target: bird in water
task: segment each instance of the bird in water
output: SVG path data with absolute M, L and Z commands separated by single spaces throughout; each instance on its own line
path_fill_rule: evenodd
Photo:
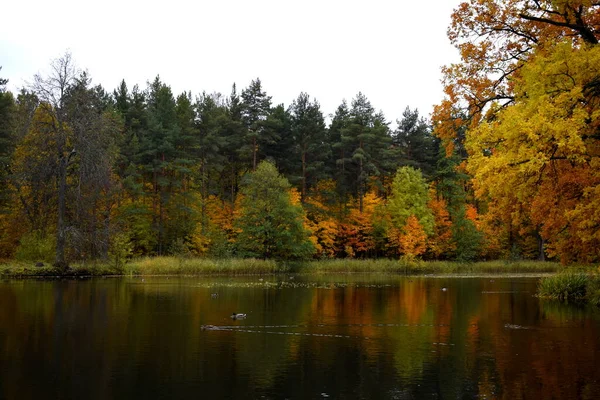
M 445 291 L 447 291 L 447 289 L 448 288 L 444 287 L 440 290 Z
M 247 315 L 248 314 L 242 313 L 234 313 L 236 312 L 232 313 L 231 318 L 234 320 L 241 319 L 245 319 Z

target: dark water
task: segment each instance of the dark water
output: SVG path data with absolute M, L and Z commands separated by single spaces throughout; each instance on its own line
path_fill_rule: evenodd
M 149 399 L 160 398 L 259 399 L 263 398 L 284 399 L 362 398 L 367 399 L 458 399 L 465 398 L 538 399 L 600 399 L 600 312 L 589 308 L 542 302 L 534 296 L 537 278 L 408 278 L 393 276 L 337 276 L 318 277 L 220 278 L 155 278 L 97 279 L 85 281 L 7 281 L 0 283 L 0 399 Z M 231 312 L 247 312 L 248 318 L 242 321 L 229 318 Z M 201 330 L 205 324 L 215 325 L 218 330 Z

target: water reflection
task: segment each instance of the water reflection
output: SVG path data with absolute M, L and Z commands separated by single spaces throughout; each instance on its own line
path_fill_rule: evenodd
M 498 398 L 596 398 L 600 390 L 599 350 L 600 317 L 594 309 L 543 302 L 534 297 L 537 278 L 416 278 L 344 275 L 323 277 L 167 278 L 96 279 L 87 281 L 12 281 L 0 283 L 0 398 L 181 398 L 185 397 L 246 398 Z M 247 319 L 231 320 L 232 312 L 247 313 Z

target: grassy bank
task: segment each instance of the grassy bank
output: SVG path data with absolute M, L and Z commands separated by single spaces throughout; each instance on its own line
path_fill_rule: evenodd
M 47 265 L 38 267 L 30 263 L 19 263 L 11 261 L 0 263 L 0 276 L 8 277 L 93 276 L 120 275 L 134 276 L 143 275 L 233 275 L 295 273 L 315 273 L 319 274 L 338 273 L 387 273 L 409 275 L 442 274 L 486 274 L 555 273 L 565 268 L 557 263 L 529 261 L 493 261 L 466 263 L 443 261 L 395 260 L 384 259 L 370 260 L 350 260 L 346 259 L 283 263 L 270 260 L 246 259 L 215 259 L 168 257 L 146 257 L 132 260 L 120 267 L 105 263 L 73 264 L 68 271 L 62 271 Z
M 410 275 L 439 274 L 496 274 L 519 273 L 554 273 L 565 267 L 557 263 L 530 261 L 518 261 L 510 262 L 501 260 L 466 263 L 447 261 L 391 260 L 387 259 L 367 260 L 350 260 L 340 259 L 338 260 L 329 260 L 315 261 L 305 264 L 300 272 L 325 273 L 351 273 L 355 272 L 372 273 L 394 273 Z

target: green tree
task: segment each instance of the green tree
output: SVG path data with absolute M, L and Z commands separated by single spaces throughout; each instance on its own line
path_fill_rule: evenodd
M 262 161 L 255 171 L 247 174 L 242 183 L 240 191 L 242 197 L 240 207 L 240 215 L 235 221 L 235 226 L 241 232 L 237 235 L 236 248 L 242 256 L 282 259 L 300 259 L 310 257 L 316 251 L 309 239 L 309 235 L 303 224 L 303 212 L 301 206 L 293 204 L 289 191 L 290 185 L 288 181 L 278 173 L 275 166 L 267 161 Z
M 246 143 L 246 137 L 247 129 L 244 124 L 243 119 L 243 106 L 242 101 L 237 91 L 236 83 L 234 83 L 230 94 L 226 101 L 226 113 L 222 126 L 222 136 L 224 140 L 222 148 L 223 155 L 226 159 L 223 168 L 220 179 L 221 185 L 222 198 L 229 200 L 232 205 L 235 203 L 239 182 L 239 177 L 242 171 L 248 170 L 247 163 L 244 164 L 241 150 Z
M 283 175 L 294 185 L 298 184 L 299 178 L 295 174 L 294 166 L 295 157 L 292 156 L 295 144 L 292 132 L 292 117 L 289 111 L 285 108 L 284 104 L 279 104 L 271 109 L 270 113 L 265 122 L 264 131 L 266 136 L 272 138 L 268 143 L 264 143 L 261 147 L 260 155 L 265 159 L 274 163 L 282 175 Z
M 296 162 L 295 175 L 300 177 L 300 191 L 304 202 L 308 190 L 315 186 L 318 181 L 326 177 L 324 166 L 326 161 L 330 154 L 330 150 L 325 135 L 326 131 L 324 119 L 319 103 L 316 100 L 310 101 L 310 97 L 307 93 L 302 93 L 292 103 L 289 110 L 292 117 L 293 158 Z
M 157 76 L 147 89 L 147 127 L 140 140 L 140 162 L 144 176 L 144 181 L 151 191 L 148 195 L 151 199 L 154 230 L 157 234 L 157 246 L 155 250 L 158 254 L 167 253 L 176 242 L 185 241 L 194 228 L 195 213 L 190 204 L 190 193 L 186 185 L 191 172 L 190 145 L 190 115 L 193 111 L 188 95 L 179 96 L 179 109 L 170 87 L 162 82 Z
M 345 155 L 350 151 L 342 140 L 343 133 L 350 123 L 350 115 L 347 101 L 343 100 L 334 113 L 332 120 L 327 133 L 328 142 L 332 150 L 332 156 L 327 164 L 326 171 L 334 178 L 336 185 L 336 189 L 340 202 L 344 203 L 349 195 L 349 165 L 347 166 L 348 157 Z
M 7 179 L 9 170 L 10 160 L 15 144 L 15 134 L 14 136 L 16 105 L 15 100 L 12 93 L 6 91 L 7 80 L 0 78 L 0 212 L 2 212 L 3 206 L 8 198 L 9 193 Z
M 198 136 L 197 146 L 194 151 L 194 157 L 198 165 L 198 181 L 200 185 L 200 193 L 202 202 L 201 209 L 201 231 L 203 235 L 206 231 L 208 220 L 206 205 L 210 195 L 220 195 L 224 199 L 225 189 L 219 179 L 228 177 L 226 150 L 227 140 L 226 131 L 231 122 L 226 103 L 219 93 L 211 94 L 202 93 L 198 98 L 196 105 L 196 128 Z
M 456 138 L 455 140 L 459 146 L 454 146 L 453 153 L 448 156 L 444 148 L 439 149 L 436 177 L 435 181 L 438 194 L 447 201 L 447 206 L 452 224 L 451 230 L 452 234 L 452 242 L 455 249 L 454 257 L 458 260 L 465 261 L 474 260 L 479 255 L 484 236 L 477 229 L 473 221 L 467 218 L 466 212 L 469 198 L 473 197 L 467 190 L 470 177 L 460 170 L 459 165 L 463 159 L 458 154 L 462 146 Z M 457 137 L 463 136 L 459 133 Z
M 243 155 L 251 154 L 252 169 L 255 170 L 257 166 L 260 147 L 266 144 L 272 143 L 273 139 L 272 133 L 265 129 L 266 120 L 270 113 L 271 105 L 271 97 L 267 95 L 265 91 L 263 91 L 261 82 L 259 78 L 252 81 L 248 88 L 242 90 L 242 119 L 246 128 L 244 144 L 240 150 Z
M 420 169 L 425 177 L 431 178 L 435 172 L 439 145 L 439 139 L 433 136 L 431 128 L 425 119 L 420 117 L 418 110 L 411 110 L 408 106 L 403 113 L 402 118 L 397 121 L 398 126 L 393 136 L 393 143 L 402 152 L 401 157 L 401 164 L 411 166 Z
M 390 160 L 391 156 L 391 145 L 392 139 L 389 133 L 389 127 L 382 113 L 376 113 L 369 100 L 361 92 L 353 100 L 347 119 L 343 120 L 340 141 L 338 148 L 341 152 L 342 158 L 337 161 L 342 167 L 342 177 L 344 184 L 359 201 L 359 211 L 363 212 L 363 200 L 370 184 L 375 183 L 382 189 L 386 173 L 392 173 Z M 371 178 L 376 178 L 373 183 Z
M 428 186 L 420 171 L 411 167 L 404 166 L 398 169 L 394 178 L 392 185 L 392 192 L 387 207 L 393 226 L 398 229 L 402 229 L 406 226 L 409 216 L 415 216 L 427 235 L 432 235 L 434 227 L 434 219 L 431 209 L 427 206 L 429 199 L 428 190 Z

